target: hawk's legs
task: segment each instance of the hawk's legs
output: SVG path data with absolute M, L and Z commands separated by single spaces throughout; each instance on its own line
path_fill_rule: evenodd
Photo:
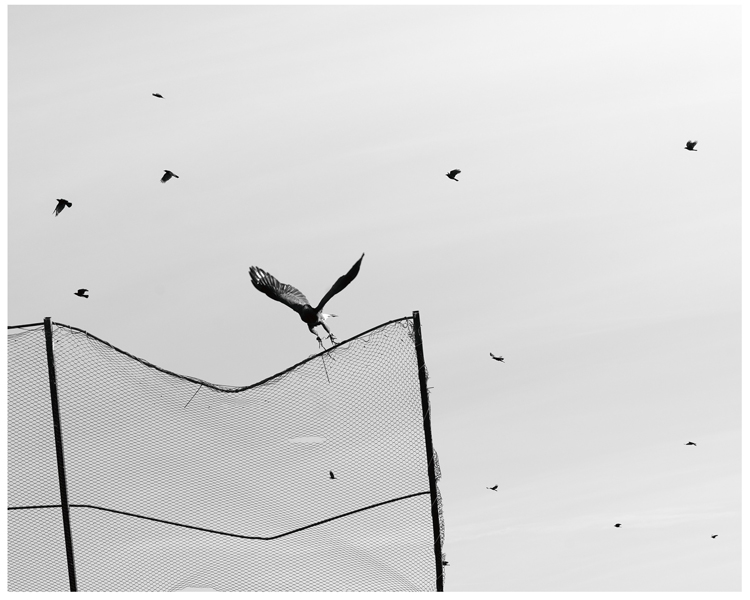
M 322 322 L 320 323 L 329 335 L 328 334 L 328 339 L 330 340 L 332 344 L 335 344 L 335 338 L 332 333 L 328 328 L 324 321 L 320 321 Z
M 318 342 L 321 349 L 325 349 L 325 348 L 319 335 L 313 329 L 314 325 L 308 325 L 309 330 L 316 338 Z

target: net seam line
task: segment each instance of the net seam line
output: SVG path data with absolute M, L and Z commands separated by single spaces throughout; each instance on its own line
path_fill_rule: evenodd
M 36 505 L 24 506 L 8 507 L 8 510 L 35 509 L 40 508 L 61 508 L 63 505 L 57 504 L 55 505 Z
M 241 535 L 173 522 L 161 519 L 139 515 L 123 511 L 96 506 L 83 504 L 68 504 L 72 508 L 88 508 L 105 511 L 167 524 L 216 534 L 245 539 L 249 539 L 269 541 L 295 533 L 341 518 L 360 512 L 390 503 L 399 501 L 422 495 L 429 495 L 430 491 L 415 493 L 381 502 L 345 513 L 283 533 L 269 537 Z M 41 505 L 34 506 L 9 507 L 8 510 L 13 510 L 39 508 L 59 508 L 61 505 Z
M 329 353 L 333 349 L 353 341 L 374 331 L 391 324 L 414 319 L 410 315 L 383 323 L 344 341 L 333 347 L 311 356 L 282 371 L 251 385 L 235 388 L 222 387 L 218 384 L 214 384 L 189 376 L 181 375 L 160 367 L 119 348 L 104 340 L 79 328 L 58 322 L 51 322 L 56 325 L 80 332 L 131 358 L 146 366 L 177 378 L 193 382 L 218 391 L 229 393 L 240 393 L 262 385 L 278 378 L 304 364 Z

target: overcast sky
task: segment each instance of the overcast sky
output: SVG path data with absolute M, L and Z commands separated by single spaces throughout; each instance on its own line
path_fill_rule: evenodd
M 442 470 L 447 591 L 738 591 L 740 587 L 740 467 L 741 23 L 739 6 L 230 6 L 14 6 L 9 8 L 8 323 L 37 323 L 45 317 L 78 327 L 166 369 L 219 384 L 244 385 L 259 381 L 317 352 L 317 341 L 293 312 L 253 289 L 247 267 L 257 265 L 316 301 L 365 252 L 360 275 L 326 307 L 339 317 L 328 322 L 340 340 L 419 309 L 430 379 L 433 435 Z M 58 217 L 51 216 L 58 197 L 74 203 Z M 158 181 L 166 168 L 180 176 L 164 184 Z M 697 153 L 684 150 L 686 140 L 698 140 Z M 90 290 L 89 300 L 72 295 L 81 286 Z M 457 183 L 444 176 L 451 169 L 461 169 Z

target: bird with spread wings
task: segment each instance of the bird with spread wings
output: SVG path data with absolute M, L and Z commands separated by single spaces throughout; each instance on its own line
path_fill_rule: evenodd
M 72 207 L 72 203 L 64 199 L 57 199 L 57 204 L 53 212 L 54 215 L 57 216 L 63 211 L 65 207 Z
M 359 272 L 364 253 L 359 260 L 353 265 L 347 273 L 339 278 L 325 295 L 316 307 L 312 307 L 304 294 L 294 287 L 280 282 L 269 273 L 255 266 L 249 267 L 249 273 L 254 287 L 273 299 L 284 304 L 298 313 L 302 321 L 306 323 L 311 333 L 315 335 L 320 347 L 324 348 L 321 338 L 313 329 L 317 326 L 322 326 L 328 334 L 328 339 L 335 345 L 335 338 L 325 323 L 326 318 L 337 316 L 323 313 L 322 309 L 329 300 L 348 286 L 355 278 Z
M 691 151 L 697 151 L 695 148 L 698 142 L 697 141 L 688 141 L 686 144 L 685 149 Z
M 161 179 L 161 183 L 165 183 L 173 177 L 178 178 L 179 178 L 179 176 L 169 170 L 164 170 L 164 174 Z

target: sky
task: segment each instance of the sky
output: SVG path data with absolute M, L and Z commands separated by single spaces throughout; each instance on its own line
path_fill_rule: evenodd
M 356 280 L 325 307 L 340 316 L 327 322 L 340 340 L 419 310 L 431 393 L 433 441 L 439 456 L 445 529 L 446 591 L 736 591 L 740 590 L 741 464 L 741 16 L 739 6 L 310 6 L 19 6 L 8 10 L 8 324 L 37 323 L 45 317 L 85 330 L 160 367 L 218 384 L 249 386 L 318 352 L 317 342 L 295 314 L 252 288 L 247 267 L 257 265 L 316 300 L 365 252 Z M 57 197 L 74 204 L 53 218 Z M 180 176 L 164 184 L 158 181 L 166 168 Z M 684 150 L 686 140 L 698 140 L 697 153 Z M 89 300 L 72 295 L 80 287 L 89 288 Z M 450 169 L 461 169 L 457 182 L 444 176 Z

